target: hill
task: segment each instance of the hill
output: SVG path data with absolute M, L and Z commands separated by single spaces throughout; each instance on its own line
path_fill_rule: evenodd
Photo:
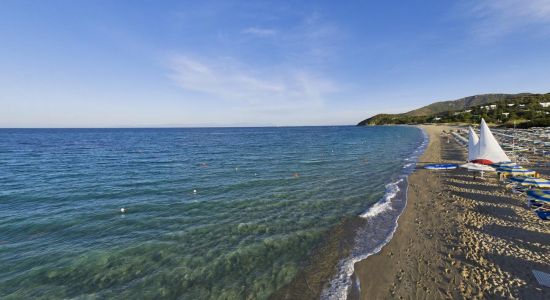
M 454 111 L 463 110 L 475 106 L 493 103 L 498 101 L 516 97 L 530 94 L 483 94 L 462 98 L 457 100 L 437 102 L 409 112 L 403 114 L 409 116 L 428 116 L 444 112 L 450 111 Z
M 483 117 L 491 119 L 496 123 L 503 123 L 516 120 L 520 120 L 525 121 L 546 116 L 545 107 L 543 112 L 540 102 L 550 102 L 550 94 L 538 94 L 523 93 L 519 94 L 486 94 L 467 97 L 452 101 L 447 101 L 437 102 L 424 107 L 401 114 L 380 114 L 361 121 L 358 125 L 408 124 L 414 124 L 430 122 L 465 122 L 476 121 Z M 537 115 L 537 111 L 540 115 L 541 111 L 544 116 Z M 492 108 L 487 105 L 496 105 Z

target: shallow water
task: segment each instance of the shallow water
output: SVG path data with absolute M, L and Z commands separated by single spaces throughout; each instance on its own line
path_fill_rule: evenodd
M 324 233 L 345 217 L 362 214 L 384 195 L 385 185 L 398 179 L 413 153 L 423 140 L 420 130 L 412 127 L 349 127 L 162 129 L 86 129 L 0 130 L 0 296 L 65 298 L 88 296 L 131 298 L 176 297 L 186 299 L 229 298 L 252 298 L 263 299 L 292 280 L 321 241 Z

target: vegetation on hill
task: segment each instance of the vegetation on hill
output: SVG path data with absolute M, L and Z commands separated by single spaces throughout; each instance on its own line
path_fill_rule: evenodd
M 405 113 L 405 115 L 410 116 L 428 116 L 449 111 L 455 111 L 464 110 L 471 107 L 485 104 L 492 103 L 516 97 L 529 95 L 531 94 L 483 94 L 462 98 L 457 100 L 449 101 L 436 102 L 418 109 Z
M 449 123 L 453 122 L 468 123 L 477 123 L 483 118 L 488 122 L 503 125 L 511 126 L 515 123 L 520 127 L 545 126 L 550 126 L 550 93 L 546 94 L 518 94 L 514 95 L 498 94 L 483 95 L 464 98 L 454 101 L 450 101 L 435 103 L 417 110 L 402 114 L 380 114 L 360 122 L 358 125 L 410 124 L 431 123 Z M 437 111 L 434 113 L 428 113 L 431 111 Z M 427 112 L 423 115 L 418 113 Z M 440 110 L 446 107 L 445 111 Z

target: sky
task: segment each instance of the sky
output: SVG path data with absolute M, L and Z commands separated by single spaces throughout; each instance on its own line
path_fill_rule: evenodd
M 451 100 L 482 93 L 550 93 L 550 0 L 304 1 L 99 1 L 59 1 L 1 0 L 0 5 L 0 127 L 138 127 L 352 125 L 374 114 L 404 112 L 436 101 Z

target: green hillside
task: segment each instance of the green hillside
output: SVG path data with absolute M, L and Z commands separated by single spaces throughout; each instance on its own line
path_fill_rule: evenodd
M 485 118 L 489 122 L 500 124 L 504 124 L 521 123 L 525 126 L 547 126 L 546 123 L 550 124 L 550 107 L 543 107 L 540 103 L 550 102 L 550 93 L 546 94 L 532 94 L 525 93 L 521 94 L 489 94 L 472 96 L 453 101 L 438 102 L 403 114 L 379 114 L 362 121 L 358 125 L 410 124 L 431 123 L 445 123 L 454 122 L 477 123 L 481 118 Z
M 412 116 L 427 116 L 445 112 L 450 111 L 454 111 L 463 110 L 471 107 L 495 102 L 520 96 L 530 95 L 528 94 L 483 94 L 462 98 L 457 100 L 437 102 L 409 112 L 405 113 L 405 115 Z

